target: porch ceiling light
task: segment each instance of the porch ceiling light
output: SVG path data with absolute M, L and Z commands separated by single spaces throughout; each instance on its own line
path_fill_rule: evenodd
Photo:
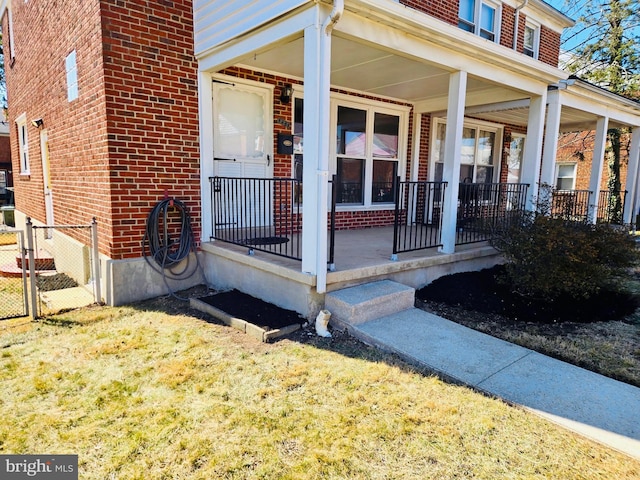
M 280 98 L 281 103 L 286 104 L 290 102 L 293 90 L 292 85 L 290 84 L 285 84 L 282 89 L 281 93 Z

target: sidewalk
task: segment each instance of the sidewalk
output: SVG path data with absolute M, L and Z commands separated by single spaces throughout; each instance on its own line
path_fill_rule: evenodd
M 349 327 L 354 336 L 388 351 L 393 351 L 412 363 L 434 370 L 444 377 L 470 386 L 527 408 L 548 419 L 585 436 L 628 454 L 640 460 L 640 389 L 473 330 L 424 311 L 412 308 L 394 314 Z

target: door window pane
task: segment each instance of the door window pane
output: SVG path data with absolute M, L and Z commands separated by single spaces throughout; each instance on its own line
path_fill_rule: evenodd
M 363 159 L 342 158 L 337 158 L 337 178 L 338 182 L 337 203 L 356 204 L 363 204 L 363 198 L 364 163 Z
M 399 116 L 377 113 L 374 114 L 374 120 L 373 156 L 379 158 L 397 158 L 398 152 Z
M 375 203 L 389 203 L 394 202 L 395 196 L 394 191 L 395 179 L 397 175 L 397 161 L 391 161 L 375 160 L 373 164 L 372 201 Z
M 264 101 L 262 95 L 235 89 L 222 88 L 219 93 L 218 98 L 217 127 L 218 137 L 217 150 L 220 156 L 232 158 L 241 157 L 263 157 L 265 145 L 264 138 Z
M 520 171 L 524 150 L 524 145 L 525 137 L 521 136 L 513 136 L 510 146 L 510 150 L 508 162 L 508 174 L 507 183 L 518 183 L 520 180 Z
M 479 134 L 478 145 L 478 154 L 477 163 L 481 165 L 493 165 L 495 137 L 495 132 L 489 132 L 480 130 Z
M 348 107 L 338 106 L 337 133 L 337 153 L 352 156 L 365 156 L 367 140 L 366 137 L 366 111 Z

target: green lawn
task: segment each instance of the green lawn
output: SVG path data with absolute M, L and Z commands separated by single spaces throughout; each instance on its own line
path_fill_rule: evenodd
M 172 300 L 160 299 L 129 308 L 91 307 L 59 315 L 41 324 L 18 319 L 0 323 L 0 364 L 2 383 L 0 408 L 0 453 L 78 453 L 81 479 L 206 479 L 229 478 L 303 479 L 502 479 L 640 479 L 640 462 L 571 433 L 524 410 L 412 370 L 396 358 L 367 347 L 341 334 L 329 340 L 304 335 L 265 345 L 233 329 L 201 320 L 201 315 Z

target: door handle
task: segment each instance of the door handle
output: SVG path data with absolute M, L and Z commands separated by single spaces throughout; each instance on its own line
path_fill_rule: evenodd
M 271 165 L 270 164 L 270 155 L 267 154 L 267 166 Z

